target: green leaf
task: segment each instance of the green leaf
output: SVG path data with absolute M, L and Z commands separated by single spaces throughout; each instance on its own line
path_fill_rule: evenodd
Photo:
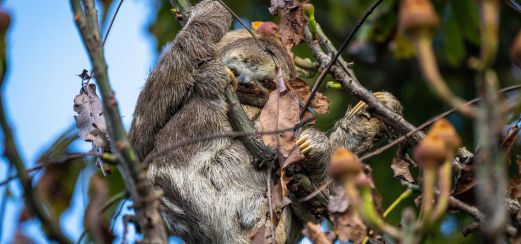
M 62 162 L 55 161 L 59 158 L 71 153 L 71 149 L 70 147 L 73 141 L 77 139 L 77 132 L 76 127 L 72 126 L 60 135 L 50 147 L 42 155 L 38 161 L 41 164 L 49 164 L 44 167 L 45 172 L 38 182 L 36 188 L 38 193 L 50 208 L 50 212 L 54 219 L 59 220 L 60 215 L 70 206 L 70 203 L 79 174 L 86 165 L 84 158 L 67 159 Z
M 156 38 L 157 42 L 157 47 L 158 53 L 166 43 L 173 40 L 178 32 L 181 28 L 179 21 L 175 19 L 174 15 L 171 12 L 171 5 L 168 4 L 168 1 L 160 1 L 161 5 L 158 9 L 156 15 L 156 19 L 151 22 L 152 23 L 149 27 L 149 32 Z
M 441 35 L 443 40 L 443 44 L 442 48 L 444 57 L 448 64 L 452 66 L 457 66 L 461 63 L 465 56 L 466 50 L 462 33 L 463 33 L 460 27 L 457 22 L 456 17 L 459 13 L 454 12 L 452 8 L 446 8 L 446 17 L 442 26 L 442 30 Z
M 453 0 L 449 2 L 450 12 L 453 13 L 453 17 L 456 21 L 458 25 L 461 32 L 465 38 L 473 44 L 478 45 L 480 44 L 480 40 L 479 25 L 480 25 L 479 10 L 477 3 L 473 0 Z

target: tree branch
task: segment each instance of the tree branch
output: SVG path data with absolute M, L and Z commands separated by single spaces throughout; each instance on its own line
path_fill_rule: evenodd
M 5 74 L 7 67 L 7 62 L 5 52 L 5 45 L 2 45 L 1 55 L 0 59 L 1 63 L 0 76 L 0 89 L 2 90 L 0 93 L 0 124 L 4 139 L 4 154 L 11 164 L 15 167 L 24 192 L 23 192 L 25 201 L 32 214 L 33 214 L 40 220 L 44 230 L 49 238 L 60 243 L 72 243 L 64 234 L 61 230 L 57 222 L 55 222 L 49 214 L 43 202 L 38 197 L 32 186 L 31 178 L 19 153 L 15 137 L 7 119 L 4 104 L 3 105 L 4 99 L 3 93 L 5 86 L 4 85 Z
M 451 196 L 449 199 L 449 203 L 450 207 L 454 208 L 466 213 L 471 216 L 478 221 L 482 225 L 484 224 L 485 216 L 479 209 L 473 206 L 471 206 L 461 201 L 456 198 Z M 506 233 L 510 236 L 516 236 L 517 232 L 516 228 L 512 226 L 507 224 L 505 229 L 505 233 Z
M 159 205 L 158 197 L 158 193 L 152 189 L 150 182 L 146 180 L 145 169 L 143 165 L 138 159 L 127 138 L 126 132 L 122 124 L 121 118 L 115 97 L 108 80 L 107 67 L 104 57 L 97 18 L 97 10 L 95 9 L 93 0 L 82 0 L 83 8 L 79 0 L 70 0 L 71 5 L 75 21 L 87 50 L 95 75 L 96 80 L 102 96 L 104 108 L 111 145 L 112 150 L 120 162 L 119 167 L 124 177 L 126 187 L 133 199 L 138 222 L 144 235 L 143 243 L 166 243 L 167 237 L 166 231 L 158 209 Z

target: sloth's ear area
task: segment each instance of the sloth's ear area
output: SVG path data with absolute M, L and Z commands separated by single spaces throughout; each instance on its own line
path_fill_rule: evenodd
M 251 28 L 255 31 L 256 31 L 265 23 L 262 21 L 253 21 L 251 24 Z
M 261 21 L 253 21 L 251 25 L 253 30 L 258 34 L 264 37 L 273 37 L 278 38 L 279 36 L 279 30 L 278 25 L 273 22 L 269 21 L 265 22 Z

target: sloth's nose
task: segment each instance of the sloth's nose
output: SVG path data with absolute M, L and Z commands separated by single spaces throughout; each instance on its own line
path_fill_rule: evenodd
M 241 74 L 237 79 L 238 83 L 243 86 L 250 87 L 254 85 L 254 83 L 252 79 L 250 79 L 250 77 L 244 74 Z

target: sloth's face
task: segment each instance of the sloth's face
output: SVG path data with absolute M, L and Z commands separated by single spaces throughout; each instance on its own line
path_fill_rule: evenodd
M 267 101 L 270 93 L 272 91 L 276 88 L 276 83 L 274 82 L 275 74 L 275 67 L 272 61 L 264 56 L 246 55 L 240 48 L 226 53 L 223 57 L 224 64 L 235 74 L 238 83 L 237 94 L 241 103 L 259 107 L 263 107 Z

